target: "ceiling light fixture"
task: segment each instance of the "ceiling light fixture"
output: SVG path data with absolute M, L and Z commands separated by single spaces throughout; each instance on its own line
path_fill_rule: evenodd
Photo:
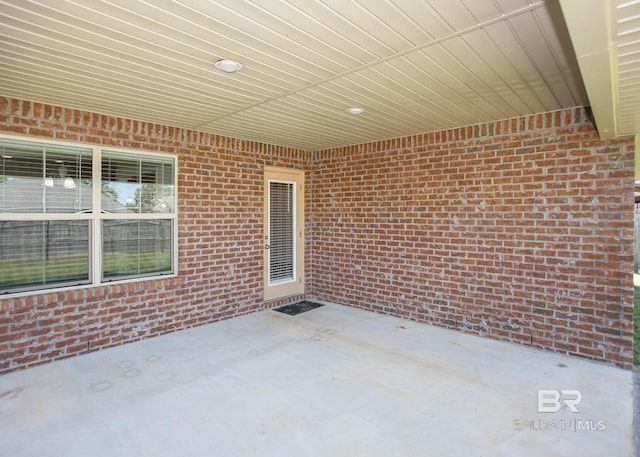
M 227 73 L 233 73 L 238 71 L 242 69 L 243 65 L 235 61 L 228 59 L 220 59 L 214 63 L 216 68 Z
M 355 107 L 351 107 L 346 110 L 349 114 L 356 115 L 362 114 L 364 111 L 364 109 L 363 108 Z

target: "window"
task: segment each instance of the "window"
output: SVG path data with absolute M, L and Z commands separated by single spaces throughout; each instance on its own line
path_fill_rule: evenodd
M 158 218 L 159 214 L 173 216 L 175 212 L 175 179 L 173 158 L 142 155 L 133 156 L 113 151 L 103 151 L 101 161 L 101 193 L 110 197 L 111 210 L 104 211 L 111 214 L 103 216 L 101 223 L 102 241 L 102 269 L 103 281 L 162 273 L 172 273 L 172 257 L 174 232 L 171 218 Z
M 111 150 L 94 147 L 28 141 L 0 136 L 0 295 L 65 287 L 99 285 L 109 282 L 176 274 L 176 254 L 176 160 L 173 156 Z

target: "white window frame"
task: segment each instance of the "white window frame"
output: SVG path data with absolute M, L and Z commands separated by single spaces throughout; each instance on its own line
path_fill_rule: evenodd
M 47 138 L 0 134 L 1 139 L 80 148 L 92 149 L 92 213 L 0 213 L 0 221 L 89 220 L 89 282 L 81 285 L 68 285 L 62 284 L 58 287 L 47 285 L 41 288 L 4 293 L 0 293 L 0 299 L 4 299 L 90 288 L 112 285 L 178 277 L 178 204 L 179 200 L 178 183 L 178 156 L 173 154 L 136 150 L 114 146 L 106 146 L 80 142 L 68 142 Z M 102 151 L 160 158 L 168 158 L 174 161 L 174 211 L 170 213 L 104 213 L 98 210 L 101 206 L 102 162 Z M 102 280 L 102 224 L 104 220 L 157 220 L 167 219 L 172 221 L 172 235 L 171 239 L 172 263 L 172 273 L 154 274 L 130 277 Z

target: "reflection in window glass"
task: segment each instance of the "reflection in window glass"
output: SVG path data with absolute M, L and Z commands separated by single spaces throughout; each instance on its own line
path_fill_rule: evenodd
M 0 144 L 0 212 L 23 213 L 67 213 L 90 212 L 92 208 L 92 150 L 87 148 L 67 147 L 11 140 L 3 140 Z
M 174 160 L 170 158 L 153 157 L 141 155 L 127 155 L 115 152 L 108 151 L 103 153 L 102 162 L 102 187 L 103 201 L 105 197 L 112 201 L 111 207 L 107 208 L 103 205 L 103 209 L 110 212 L 157 213 L 170 213 L 175 211 Z
M 10 291 L 37 285 L 76 285 L 89 283 L 89 221 L 85 220 L 72 221 L 53 220 L 49 221 L 0 221 L 0 291 Z
M 138 220 L 120 219 L 103 221 L 103 276 L 105 280 L 153 274 L 172 273 L 172 221 L 167 219 L 153 220 Z
M 82 147 L 53 142 L 28 141 L 0 136 L 0 295 L 84 285 L 99 285 L 105 282 L 174 274 L 177 265 L 175 257 L 175 229 L 177 222 L 175 177 L 177 173 L 176 158 L 168 155 L 145 154 L 132 151 L 106 151 L 97 146 Z M 95 167 L 101 169 L 94 182 Z

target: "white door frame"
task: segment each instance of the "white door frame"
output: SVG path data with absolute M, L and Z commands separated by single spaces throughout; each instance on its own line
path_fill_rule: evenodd
M 264 300 L 270 300 L 304 293 L 304 171 L 290 168 L 264 166 L 264 236 L 263 240 L 264 262 Z M 270 255 L 271 251 L 270 219 L 270 184 L 273 182 L 285 183 L 294 185 L 294 215 L 293 222 L 294 228 L 293 233 L 293 272 L 290 280 L 271 281 Z

